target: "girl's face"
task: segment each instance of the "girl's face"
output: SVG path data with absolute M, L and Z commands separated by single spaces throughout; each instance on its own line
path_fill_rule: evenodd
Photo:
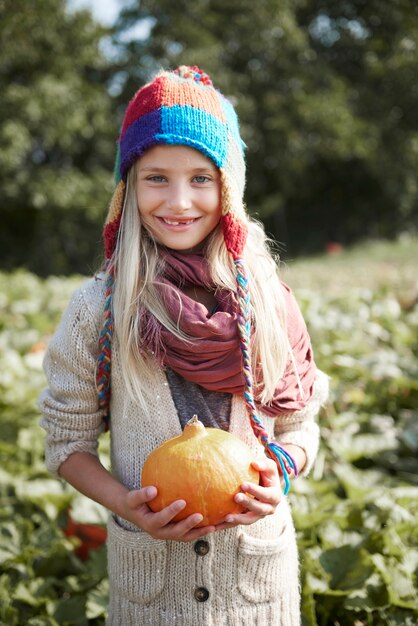
M 217 167 L 210 159 L 195 149 L 180 145 L 158 145 L 149 149 L 137 162 L 137 181 L 136 192 L 137 202 L 142 222 L 147 229 L 159 243 L 174 250 L 182 251 L 199 249 L 206 238 L 218 224 L 221 216 L 221 206 L 220 175 Z

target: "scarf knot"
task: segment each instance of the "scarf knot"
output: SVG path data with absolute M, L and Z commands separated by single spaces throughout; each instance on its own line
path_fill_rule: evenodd
M 160 250 L 165 268 L 155 284 L 158 295 L 172 320 L 178 327 L 184 338 L 175 335 L 158 321 L 147 309 L 140 315 L 140 335 L 142 339 L 141 349 L 152 353 L 161 366 L 170 368 L 184 378 L 208 390 L 242 395 L 245 389 L 242 356 L 238 327 L 239 310 L 235 294 L 227 290 L 216 288 L 211 277 L 208 261 L 202 252 L 186 254 L 173 251 Z M 302 399 L 293 364 L 289 358 L 284 376 L 279 383 L 273 398 L 267 405 L 261 405 L 255 398 L 257 406 L 270 416 L 303 408 L 311 396 L 315 370 L 309 337 L 302 317 L 289 288 L 283 284 L 288 312 L 288 326 L 291 334 L 289 338 L 304 394 Z M 187 294 L 193 291 L 203 290 L 214 294 L 216 307 L 211 311 L 203 304 Z

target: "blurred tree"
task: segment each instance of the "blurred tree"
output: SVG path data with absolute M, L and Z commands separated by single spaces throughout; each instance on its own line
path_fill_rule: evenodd
M 95 24 L 87 11 L 67 13 L 65 0 L 45 0 L 28 3 L 23 0 L 0 0 L 0 45 L 2 51 L 0 61 L 0 208 L 1 212 L 0 249 L 1 267 L 8 268 L 23 265 L 42 274 L 76 271 L 87 273 L 98 263 L 93 247 L 101 238 L 100 230 L 113 186 L 112 179 L 114 144 L 117 128 L 111 113 L 111 99 L 106 89 L 112 70 L 100 47 L 100 42 L 107 31 Z
M 123 33 L 140 19 L 152 26 L 148 39 L 122 44 L 127 80 L 122 85 L 121 100 L 126 102 L 140 82 L 157 66 L 174 67 L 180 63 L 200 65 L 213 76 L 215 85 L 237 102 L 244 138 L 248 146 L 248 180 L 247 203 L 251 212 L 262 219 L 271 233 L 293 252 L 320 250 L 328 240 L 346 243 L 365 236 L 391 236 L 415 223 L 418 214 L 416 172 L 418 154 L 417 111 L 418 86 L 413 70 L 417 65 L 417 6 L 413 0 L 405 0 L 395 3 L 384 0 L 298 1 L 250 0 L 184 0 L 135 0 L 123 11 L 117 27 L 117 38 L 123 42 Z
M 136 89 L 160 66 L 172 68 L 181 63 L 200 65 L 211 74 L 216 85 L 237 104 L 245 140 L 249 173 L 246 199 L 250 211 L 264 222 L 269 232 L 293 254 L 321 250 L 328 241 L 347 243 L 366 236 L 391 236 L 417 223 L 418 100 L 417 65 L 418 5 L 412 0 L 296 0 L 193 0 L 130 0 L 113 32 L 113 47 L 107 38 L 111 31 L 96 24 L 88 11 L 68 12 L 64 0 L 46 0 L 29 3 L 19 0 L 0 0 L 0 209 L 3 223 L 0 232 L 0 265 L 5 268 L 23 265 L 42 274 L 74 271 L 87 272 L 97 265 L 97 251 L 104 214 L 113 186 L 114 141 L 124 108 Z M 129 30 L 139 22 L 144 25 L 143 37 L 132 39 Z
M 325 66 L 347 86 L 349 95 L 348 104 L 351 112 L 367 130 L 364 154 L 347 162 L 336 160 L 329 154 L 315 164 L 311 178 L 314 195 L 319 201 L 321 190 L 330 193 L 339 218 L 341 233 L 337 238 L 351 240 L 370 235 L 390 237 L 409 228 L 416 228 L 418 223 L 418 189 L 416 173 L 418 166 L 418 85 L 416 72 L 418 65 L 418 4 L 413 0 L 401 0 L 395 3 L 388 0 L 306 0 L 298 5 L 297 19 L 302 28 L 309 33 L 311 48 Z M 330 221 L 334 214 L 332 210 L 327 213 Z M 320 211 L 321 203 L 316 201 L 316 209 Z

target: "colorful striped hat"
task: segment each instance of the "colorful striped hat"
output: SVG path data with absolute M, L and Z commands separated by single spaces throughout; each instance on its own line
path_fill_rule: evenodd
M 142 154 L 152 146 L 159 144 L 184 145 L 197 149 L 214 161 L 220 171 L 222 191 L 222 222 L 226 247 L 236 259 L 242 255 L 247 233 L 247 221 L 243 201 L 245 178 L 244 145 L 240 136 L 238 119 L 232 104 L 213 85 L 208 75 L 196 67 L 181 66 L 173 72 L 161 72 L 149 83 L 137 91 L 126 110 L 118 143 L 118 153 L 116 167 L 116 187 L 109 210 L 104 230 L 105 253 L 109 260 L 115 247 L 125 196 L 125 184 L 129 169 Z
M 104 320 L 100 338 L 100 346 L 97 370 L 97 383 L 100 407 L 107 409 L 107 423 L 109 419 L 111 361 L 111 349 L 113 330 L 111 299 L 114 279 L 112 256 L 115 249 L 125 198 L 127 174 L 132 165 L 148 149 L 157 144 L 185 145 L 196 149 L 212 159 L 220 171 L 221 181 L 222 226 L 225 244 L 233 259 L 236 273 L 239 312 L 237 321 L 243 359 L 243 368 L 245 383 L 244 395 L 251 424 L 255 434 L 270 456 L 276 460 L 285 478 L 287 491 L 288 487 L 287 468 L 289 464 L 293 467 L 293 461 L 279 445 L 269 441 L 268 435 L 258 417 L 254 400 L 250 342 L 251 336 L 251 308 L 248 278 L 243 253 L 247 236 L 247 218 L 243 200 L 245 181 L 244 145 L 240 136 L 238 119 L 232 104 L 213 85 L 208 75 L 195 66 L 182 66 L 173 72 L 161 72 L 149 83 L 138 90 L 127 107 L 118 144 L 118 154 L 116 166 L 116 187 L 109 209 L 104 229 L 104 238 L 108 275 Z

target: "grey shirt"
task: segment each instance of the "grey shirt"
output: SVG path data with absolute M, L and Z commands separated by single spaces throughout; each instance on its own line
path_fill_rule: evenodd
M 200 421 L 207 427 L 219 428 L 225 430 L 229 430 L 232 396 L 232 394 L 219 392 L 208 390 L 200 386 L 185 379 L 172 370 L 167 367 L 166 374 L 173 400 L 183 429 L 187 422 L 196 414 Z

